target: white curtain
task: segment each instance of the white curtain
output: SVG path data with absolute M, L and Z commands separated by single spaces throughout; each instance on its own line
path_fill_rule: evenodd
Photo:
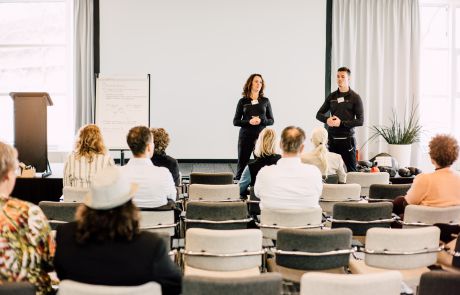
M 93 122 L 94 92 L 94 66 L 93 33 L 93 0 L 74 0 L 74 43 L 75 65 L 74 87 L 75 113 L 75 127 L 77 131 L 83 125 Z
M 332 23 L 331 82 L 332 91 L 336 91 L 336 69 L 343 65 L 351 68 L 351 88 L 359 94 L 363 101 L 365 118 L 363 127 L 356 128 L 357 134 L 357 146 L 360 150 L 362 159 L 368 159 L 380 152 L 387 152 L 387 146 L 383 139 L 367 142 L 370 135 L 370 125 L 387 125 L 394 109 L 400 119 L 410 114 L 412 103 L 417 106 L 419 99 L 419 52 L 420 42 L 419 5 L 418 0 L 333 0 Z M 412 147 L 412 156 L 411 163 L 416 166 L 419 161 L 419 146 L 415 143 Z

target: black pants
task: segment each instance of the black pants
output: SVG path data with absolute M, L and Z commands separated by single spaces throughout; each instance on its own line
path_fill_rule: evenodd
M 350 136 L 351 137 L 335 137 L 337 138 L 331 137 L 329 139 L 329 151 L 336 153 L 341 155 L 344 162 L 347 168 L 347 172 L 357 171 L 356 166 L 356 145 L 354 137 Z
M 249 161 L 252 152 L 254 151 L 255 143 L 258 137 L 258 133 L 254 134 L 250 133 L 249 134 L 240 129 L 238 144 L 238 158 L 237 171 L 235 179 L 239 180 L 244 169 L 247 165 Z

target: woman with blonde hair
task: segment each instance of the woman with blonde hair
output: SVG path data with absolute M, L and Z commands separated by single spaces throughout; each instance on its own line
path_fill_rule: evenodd
M 325 178 L 329 175 L 337 174 L 340 183 L 346 183 L 346 173 L 344 167 L 344 163 L 342 157 L 338 154 L 330 152 L 327 147 L 328 139 L 328 133 L 326 129 L 322 127 L 317 127 L 312 131 L 311 140 L 314 146 L 314 150 L 310 152 L 302 153 L 301 158 L 302 162 L 305 163 L 314 165 L 318 167 Z
M 51 280 L 48 272 L 52 270 L 52 257 L 54 253 L 54 241 L 48 221 L 39 207 L 31 203 L 14 198 L 10 196 L 15 184 L 16 178 L 16 171 L 18 168 L 17 151 L 12 147 L 0 141 L 0 235 L 1 239 L 0 248 L 0 281 L 5 282 L 29 282 L 35 286 L 38 295 L 45 294 L 52 292 Z
M 67 158 L 64 169 L 64 179 L 63 177 L 64 186 L 83 188 L 90 188 L 91 181 L 95 174 L 109 166 L 113 166 L 115 165 L 113 160 L 108 153 L 103 141 L 102 133 L 97 125 L 89 124 L 81 128 L 75 145 L 75 149 Z
M 276 164 L 281 157 L 282 156 L 276 153 L 276 134 L 274 130 L 270 128 L 264 128 L 260 133 L 256 142 L 254 151 L 255 159 L 248 163 L 248 164 L 243 171 L 241 178 L 239 182 L 240 190 L 240 194 L 243 198 L 246 196 L 248 187 L 254 185 L 259 170 L 265 166 Z

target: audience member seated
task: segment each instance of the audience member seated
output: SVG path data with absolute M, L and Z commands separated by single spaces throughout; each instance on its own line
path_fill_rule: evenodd
M 144 284 L 150 281 L 158 282 L 162 287 L 163 294 L 181 294 L 181 274 L 168 255 L 165 242 L 158 235 L 139 230 L 139 209 L 131 202 L 138 185 L 130 182 L 129 178 L 121 172 L 119 168 L 115 167 L 106 170 L 95 176 L 90 191 L 85 200 L 78 209 L 76 215 L 76 221 L 61 225 L 57 229 L 54 264 L 57 275 L 60 280 L 67 279 L 89 284 L 116 286 L 134 286 Z
M 327 130 L 323 127 L 317 127 L 312 131 L 311 141 L 315 147 L 313 151 L 304 153 L 301 156 L 302 162 L 305 163 L 314 165 L 319 168 L 323 176 L 327 178 L 327 175 L 337 175 L 340 183 L 346 183 L 346 173 L 344 167 L 344 163 L 342 159 L 341 155 L 328 151 L 327 147 L 328 139 L 328 135 Z
M 317 167 L 309 164 L 302 164 L 300 157 L 304 147 L 305 135 L 304 131 L 298 127 L 289 126 L 283 130 L 281 137 L 282 158 L 278 161 L 276 165 L 266 166 L 259 171 L 255 184 L 254 189 L 256 195 L 260 200 L 260 209 L 302 209 L 314 207 L 318 207 L 323 185 L 321 173 Z
M 100 129 L 97 125 L 89 124 L 81 128 L 75 145 L 75 149 L 67 158 L 64 168 L 64 172 L 63 185 L 66 186 L 82 188 L 88 188 L 95 174 L 109 166 L 113 166 L 115 165 L 113 160 L 107 152 Z
M 36 286 L 37 294 L 47 294 L 52 291 L 51 284 L 51 280 L 47 272 L 51 270 L 52 261 L 52 257 L 54 250 L 54 240 L 51 234 L 51 229 L 46 218 L 40 208 L 33 204 L 10 197 L 12 191 L 16 180 L 16 170 L 18 169 L 17 152 L 14 148 L 4 143 L 0 142 L 0 250 L 0 281 L 9 282 L 28 282 Z
M 459 148 L 457 141 L 454 137 L 447 135 L 437 135 L 431 139 L 429 146 L 429 153 L 432 163 L 435 167 L 435 171 L 431 173 L 423 173 L 416 176 L 411 187 L 405 196 L 397 197 L 393 202 L 393 210 L 395 214 L 403 217 L 405 207 L 409 204 L 416 205 L 420 205 L 436 207 L 444 207 L 460 205 L 460 173 L 452 169 L 451 166 L 458 158 Z
M 134 197 L 133 202 L 140 208 L 174 209 L 177 192 L 174 183 L 172 175 L 167 168 L 154 166 L 151 160 L 154 153 L 153 135 L 148 127 L 142 126 L 138 126 L 130 129 L 127 138 L 127 143 L 132 152 L 133 156 L 126 165 L 122 167 L 123 173 L 127 175 L 133 183 L 138 184 L 139 188 Z
M 276 153 L 276 134 L 274 130 L 270 128 L 264 128 L 260 133 L 256 142 L 254 151 L 255 159 L 248 163 L 248 164 L 243 171 L 239 182 L 240 190 L 240 195 L 245 198 L 247 195 L 247 191 L 249 186 L 254 186 L 256 179 L 259 170 L 265 166 L 276 164 L 281 157 L 282 156 Z
M 171 173 L 176 186 L 180 186 L 180 177 L 179 166 L 177 160 L 167 155 L 165 151 L 169 144 L 170 139 L 168 134 L 165 129 L 161 128 L 150 128 L 151 132 L 153 133 L 154 143 L 154 156 L 151 158 L 152 162 L 155 166 L 167 168 Z

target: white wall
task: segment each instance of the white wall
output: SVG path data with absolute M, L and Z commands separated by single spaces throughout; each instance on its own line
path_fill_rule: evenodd
M 244 82 L 251 73 L 262 73 L 266 82 L 265 94 L 271 101 L 275 119 L 274 127 L 278 132 L 288 125 L 300 125 L 308 133 L 314 126 L 321 125 L 314 117 L 324 98 L 326 1 L 322 0 L 232 0 L 100 0 L 100 70 L 102 74 L 127 75 L 151 74 L 151 127 L 164 127 L 170 133 L 171 141 L 168 154 L 181 159 L 229 159 L 237 157 L 237 146 L 238 128 L 233 126 L 232 122 L 237 102 L 240 97 Z

